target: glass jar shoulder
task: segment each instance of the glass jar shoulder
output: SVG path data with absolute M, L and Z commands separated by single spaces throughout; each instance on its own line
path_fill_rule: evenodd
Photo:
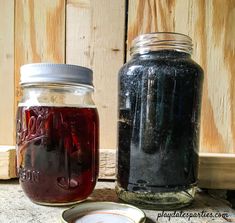
M 127 76 L 130 78 L 137 75 L 147 71 L 151 71 L 151 73 L 167 73 L 168 75 L 172 74 L 173 75 L 179 74 L 181 76 L 188 75 L 189 73 L 198 76 L 203 79 L 203 69 L 190 57 L 144 57 L 138 56 L 140 57 L 135 57 L 125 64 L 123 66 L 120 70 L 119 75 L 120 78 Z
M 93 100 L 92 97 L 93 90 L 92 89 L 70 86 L 62 86 L 64 87 L 58 86 L 29 86 L 31 87 L 27 87 L 23 88 L 23 94 L 21 100 L 18 105 L 19 106 L 29 107 L 34 106 L 43 106 L 64 107 L 85 107 L 96 108 Z
M 136 71 L 137 72 L 145 67 L 145 63 L 137 58 L 132 58 L 124 64 L 119 71 L 119 77 L 123 76 L 124 75 L 134 75 Z

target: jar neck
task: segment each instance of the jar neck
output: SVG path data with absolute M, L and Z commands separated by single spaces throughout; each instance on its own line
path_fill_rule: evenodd
M 134 59 L 136 58 L 145 59 L 178 59 L 178 58 L 182 59 L 191 58 L 191 55 L 187 53 L 177 51 L 173 50 L 161 50 L 157 51 L 152 51 L 140 54 L 135 54 L 131 57 Z
M 23 95 L 21 100 L 19 104 L 19 106 L 48 106 L 71 107 L 94 107 L 94 103 L 92 98 L 93 92 L 93 88 L 91 88 L 84 86 L 65 85 L 51 84 L 47 85 L 43 84 L 44 85 L 28 85 L 23 87 Z
M 157 52 L 161 52 L 162 56 L 173 56 L 173 53 L 177 56 L 189 55 L 189 57 L 192 53 L 192 41 L 190 37 L 183 34 L 166 32 L 156 32 L 158 33 L 154 33 L 144 34 L 139 36 L 133 40 L 131 48 L 131 54 L 132 56 L 137 55 L 145 55 L 149 53 Z

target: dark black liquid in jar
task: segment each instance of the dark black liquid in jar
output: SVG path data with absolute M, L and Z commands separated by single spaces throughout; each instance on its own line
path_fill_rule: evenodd
M 17 164 L 20 181 L 22 188 L 31 200 L 43 203 L 64 203 L 73 202 L 87 198 L 91 193 L 95 186 L 98 174 L 98 167 L 99 127 L 97 110 L 93 108 L 57 107 L 35 106 L 31 107 L 18 107 L 17 130 L 17 143 L 18 147 L 17 156 Z
M 135 191 L 162 192 L 183 190 L 188 188 L 197 182 L 198 155 L 199 127 L 203 73 L 202 69 L 195 63 L 190 58 L 188 54 L 175 51 L 157 51 L 142 56 L 136 55 L 130 62 L 123 66 L 119 73 L 119 112 L 118 135 L 118 171 L 117 178 L 119 186 L 129 191 Z

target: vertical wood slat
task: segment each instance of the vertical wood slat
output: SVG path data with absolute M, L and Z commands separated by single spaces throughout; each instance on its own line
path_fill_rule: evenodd
M 15 110 L 17 107 L 18 102 L 22 95 L 22 93 L 19 85 L 20 75 L 19 70 L 21 65 L 27 63 L 43 62 L 47 62 L 64 63 L 65 59 L 65 0 L 19 0 L 15 1 L 16 5 L 15 12 Z
M 124 61 L 124 46 L 125 24 L 125 0 L 120 0 L 116 1 L 110 0 L 68 0 L 67 5 L 66 44 L 66 63 L 71 63 L 92 68 L 94 77 L 95 93 L 95 102 L 98 108 L 100 119 L 100 130 L 101 148 L 116 148 L 117 110 L 117 74 Z
M 1 103 L 0 110 L 0 145 L 12 145 L 14 142 L 13 134 L 14 128 L 14 0 L 0 0 L 0 7 L 1 5 L 0 14 L 0 98 L 1 96 L 0 105 Z
M 128 50 L 134 37 L 140 34 L 149 32 L 164 31 L 178 32 L 183 33 L 192 37 L 194 46 L 194 52 L 193 57 L 203 68 L 205 72 L 202 107 L 201 128 L 201 152 L 235 153 L 235 62 L 235 25 L 235 1 L 229 0 L 200 0 L 196 1 L 192 0 L 151 0 L 147 1 L 143 0 L 137 1 L 133 0 L 129 0 L 128 33 Z

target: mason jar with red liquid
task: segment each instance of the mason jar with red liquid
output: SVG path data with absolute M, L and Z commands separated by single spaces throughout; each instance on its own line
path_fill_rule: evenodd
M 56 64 L 39 63 L 23 65 L 20 70 L 21 74 L 21 86 L 23 90 L 23 95 L 21 100 L 18 105 L 17 118 L 17 166 L 20 183 L 26 195 L 35 203 L 46 205 L 64 205 L 76 203 L 85 199 L 91 194 L 94 188 L 98 177 L 99 157 L 99 120 L 97 110 L 92 99 L 93 89 L 93 77 L 92 70 L 87 68 L 74 65 Z

